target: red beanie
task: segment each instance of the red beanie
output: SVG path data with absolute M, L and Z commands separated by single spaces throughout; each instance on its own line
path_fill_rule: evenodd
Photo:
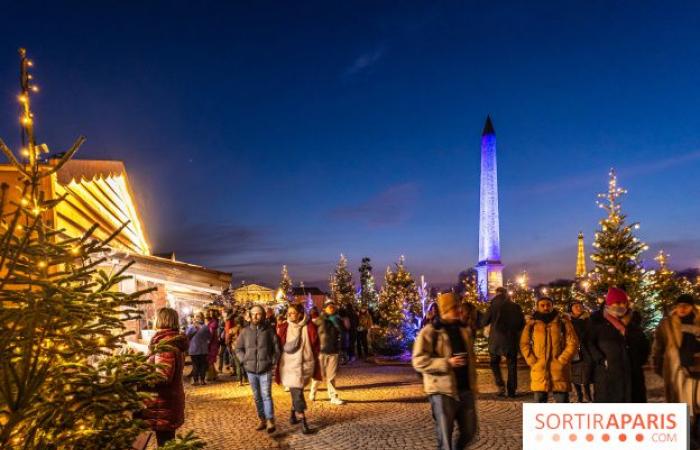
M 606 305 L 612 305 L 618 303 L 624 303 L 628 302 L 628 297 L 624 290 L 615 287 L 611 287 L 608 291 L 606 298 Z

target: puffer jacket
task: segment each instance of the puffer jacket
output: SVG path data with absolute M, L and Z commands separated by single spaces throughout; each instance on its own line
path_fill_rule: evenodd
M 278 363 L 280 356 L 280 348 L 278 339 L 274 328 L 265 322 L 258 325 L 251 324 L 242 330 L 235 344 L 235 352 L 237 357 L 247 372 L 258 374 L 269 372 Z
M 527 363 L 531 369 L 531 391 L 536 392 L 570 392 L 571 360 L 578 350 L 579 341 L 569 317 L 557 313 L 549 323 L 539 320 L 537 313 L 526 324 L 520 339 L 520 349 Z
M 429 395 L 434 394 L 447 395 L 459 400 L 459 395 L 457 387 L 457 381 L 453 369 L 447 361 L 453 356 L 453 352 L 448 334 L 440 324 L 439 319 L 434 322 L 427 324 L 420 332 L 413 346 L 412 363 L 415 370 L 423 374 L 424 392 Z M 472 392 L 477 393 L 476 371 L 475 367 L 476 363 L 473 348 L 472 331 L 464 326 L 461 330 L 467 348 L 468 360 L 469 385 Z
M 661 321 L 656 331 L 652 349 L 652 358 L 655 372 L 664 379 L 665 401 L 671 403 L 683 402 L 689 404 L 691 416 L 700 415 L 700 379 L 692 377 L 690 371 L 696 373 L 700 372 L 700 361 L 696 359 L 693 367 L 685 368 L 681 365 L 680 351 L 682 340 L 683 327 L 700 336 L 700 308 L 696 307 L 694 323 L 685 325 L 681 323 L 680 317 L 673 313 Z
M 187 336 L 189 340 L 189 355 L 205 355 L 209 353 L 209 348 L 210 342 L 213 338 L 213 337 L 207 325 L 201 324 L 188 328 Z
M 141 415 L 155 431 L 174 431 L 184 424 L 185 400 L 183 385 L 184 353 L 187 348 L 187 338 L 176 330 L 159 330 L 152 338 L 149 348 L 151 353 L 149 361 L 163 366 L 158 370 L 164 379 L 152 388 L 156 394 L 155 399 L 145 401 L 146 408 Z M 165 352 L 153 353 L 155 346 L 160 343 L 168 345 L 172 348 Z
M 338 315 L 328 316 L 324 314 L 315 319 L 313 323 L 317 326 L 320 342 L 320 352 L 326 354 L 337 354 L 340 352 L 341 348 L 342 326 L 343 327 L 342 321 Z

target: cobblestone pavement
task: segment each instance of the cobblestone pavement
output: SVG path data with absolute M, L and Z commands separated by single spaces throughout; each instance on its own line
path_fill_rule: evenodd
M 207 449 L 235 450 L 276 449 L 310 450 L 429 449 L 435 448 L 433 422 L 428 404 L 417 375 L 408 366 L 377 366 L 359 362 L 341 367 L 338 382 L 341 397 L 348 402 L 340 407 L 328 403 L 325 390 L 321 390 L 315 402 L 309 402 L 308 415 L 311 427 L 317 431 L 311 435 L 301 435 L 300 428 L 289 424 L 291 403 L 289 394 L 276 384 L 273 388 L 274 405 L 277 418 L 277 431 L 272 435 L 252 430 L 258 422 L 249 386 L 240 387 L 227 376 L 221 376 L 222 381 L 199 387 L 186 387 L 187 404 L 185 425 L 178 432 L 193 430 L 207 443 Z M 521 449 L 522 401 L 531 401 L 531 396 L 525 392 L 514 401 L 501 399 L 496 396 L 491 373 L 487 368 L 479 368 L 478 373 L 479 387 L 478 408 L 480 432 L 470 449 Z M 660 400 L 662 386 L 659 377 L 648 375 L 651 400 Z M 527 370 L 519 370 L 520 389 L 527 390 L 529 379 Z

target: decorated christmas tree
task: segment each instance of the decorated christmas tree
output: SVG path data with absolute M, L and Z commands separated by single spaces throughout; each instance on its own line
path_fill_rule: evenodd
M 410 273 L 406 270 L 403 255 L 396 265 L 396 272 L 387 267 L 384 283 L 379 296 L 379 312 L 381 323 L 385 329 L 388 346 L 405 351 L 409 349 L 415 339 L 416 334 L 420 325 L 421 312 L 421 303 L 415 281 Z
M 505 284 L 508 291 L 508 294 L 513 302 L 519 305 L 525 315 L 529 315 L 533 314 L 535 310 L 536 300 L 537 297 L 535 291 L 529 285 L 529 277 L 527 272 L 523 272 L 516 278 L 515 282 L 509 281 Z
M 647 331 L 651 331 L 653 320 L 649 313 L 658 308 L 650 303 L 648 282 L 644 282 L 644 270 L 640 263 L 640 254 L 649 248 L 635 236 L 633 230 L 640 228 L 638 223 L 627 223 L 627 216 L 622 212 L 621 203 L 621 197 L 628 191 L 618 186 L 616 174 L 612 169 L 609 175 L 608 193 L 599 194 L 598 206 L 607 212 L 607 216 L 600 221 L 600 229 L 596 232 L 593 246 L 595 250 L 591 257 L 595 265 L 593 272 L 590 277 L 591 283 L 591 293 L 599 299 L 603 299 L 609 287 L 619 287 L 626 291 L 633 305 L 642 315 L 643 325 Z
M 42 162 L 42 153 L 49 152 L 46 144 L 36 144 L 30 94 L 37 89 L 31 84 L 28 69 L 32 64 L 21 49 L 21 105 L 22 149 L 19 157 L 0 139 L 0 147 L 19 177 L 13 186 L 2 185 L 0 200 L 0 352 L 0 449 L 127 449 L 147 425 L 134 415 L 144 407 L 144 400 L 151 396 L 142 390 L 160 380 L 160 376 L 145 355 L 123 352 L 127 335 L 125 321 L 140 318 L 143 291 L 129 294 L 119 291 L 118 284 L 128 278 L 124 274 L 129 265 L 117 270 L 106 270 L 112 242 L 121 230 L 104 240 L 94 238 L 97 224 L 80 237 L 68 237 L 64 230 L 52 228 L 52 211 L 67 197 L 54 198 L 47 188 L 49 179 L 71 158 L 85 140 L 82 136 L 59 160 L 49 164 Z M 177 440 L 162 448 L 196 448 L 202 445 L 190 440 Z
M 649 313 L 651 316 L 651 326 L 655 326 L 662 317 L 670 313 L 678 296 L 682 294 L 689 294 L 697 296 L 700 292 L 699 286 L 685 278 L 680 276 L 668 266 L 669 255 L 662 250 L 660 250 L 654 259 L 658 264 L 657 270 L 650 270 L 646 272 L 643 280 L 643 284 L 648 295 Z
M 369 257 L 364 257 L 359 268 L 360 278 L 360 290 L 359 301 L 361 305 L 366 306 L 372 311 L 376 311 L 378 304 L 378 294 L 376 290 L 376 284 L 372 272 L 371 261 Z
M 336 268 L 333 275 L 334 282 L 332 288 L 332 295 L 339 306 L 355 305 L 355 290 L 352 279 L 352 275 L 348 269 L 348 265 L 347 258 L 342 254 L 341 254 Z
M 286 265 L 283 265 L 281 271 L 279 284 L 276 296 L 276 300 L 279 302 L 284 301 L 289 301 L 292 296 L 292 290 L 293 284 L 292 280 L 289 275 L 288 270 Z

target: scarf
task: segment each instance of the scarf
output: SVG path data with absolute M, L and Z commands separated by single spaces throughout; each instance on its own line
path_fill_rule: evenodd
M 306 315 L 302 320 L 296 323 L 292 322 L 288 322 L 288 325 L 286 339 L 283 349 L 285 353 L 295 353 L 299 350 L 302 341 L 301 336 L 301 331 L 307 322 Z
M 626 334 L 626 326 L 623 321 L 624 315 L 623 318 L 618 318 L 610 313 L 606 310 L 604 310 L 604 318 L 620 332 L 624 337 Z M 629 310 L 626 315 L 631 313 Z

